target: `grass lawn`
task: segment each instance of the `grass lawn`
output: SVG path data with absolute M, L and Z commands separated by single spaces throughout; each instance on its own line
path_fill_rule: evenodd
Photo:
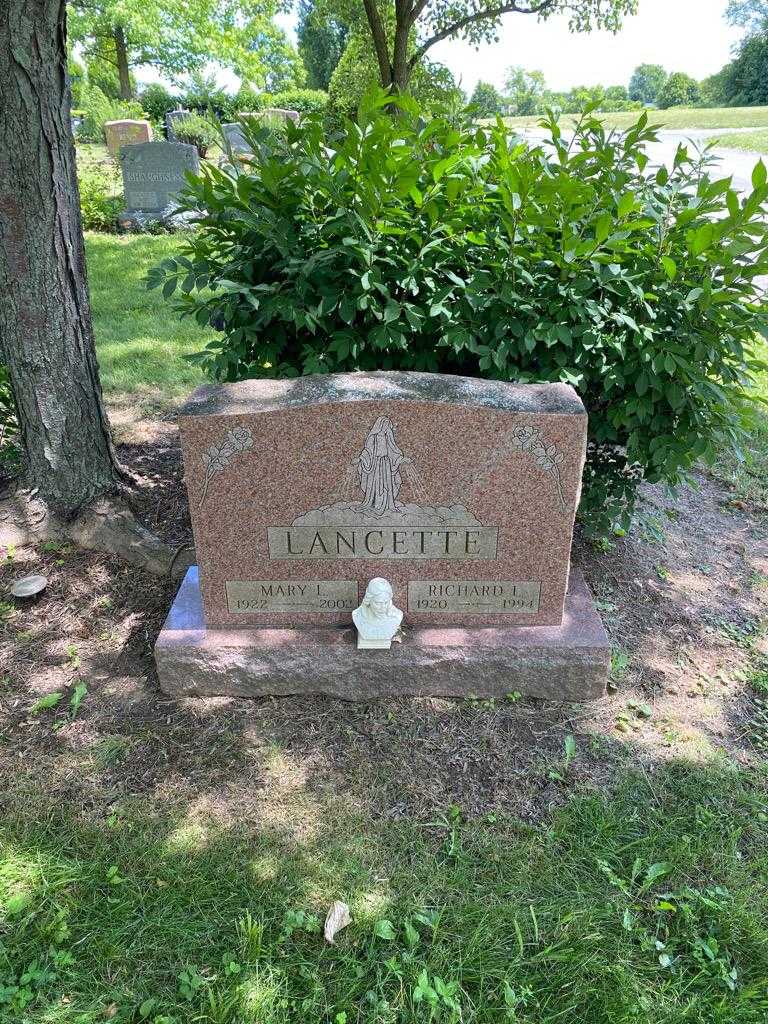
M 668 129 L 727 128 L 751 128 L 768 127 L 768 106 L 759 107 L 701 108 L 672 107 L 666 110 L 647 110 L 649 122 Z M 599 113 L 597 115 L 607 127 L 625 128 L 634 124 L 642 112 L 631 112 Z M 512 117 L 504 119 L 512 126 L 532 126 L 538 123 L 540 115 L 529 117 Z M 566 126 L 571 125 L 577 120 L 579 115 L 567 114 L 561 118 L 561 123 Z
M 768 129 L 710 137 L 707 142 L 722 148 L 727 148 L 760 153 L 768 153 Z
M 0 591 L 20 572 L 45 570 L 50 586 L 29 608 L 0 602 L 0 1020 L 25 1024 L 553 1024 L 763 1024 L 768 1018 L 768 665 L 758 605 L 768 581 L 758 559 L 766 521 L 733 506 L 732 496 L 766 504 L 768 430 L 760 419 L 746 463 L 719 466 L 736 495 L 708 479 L 675 508 L 662 495 L 651 509 L 668 520 L 661 540 L 640 530 L 592 556 L 589 573 L 615 650 L 614 692 L 590 707 L 555 709 L 544 702 L 392 700 L 357 704 L 309 699 L 180 701 L 157 693 L 151 666 L 151 644 L 175 586 L 109 558 L 50 542 L 18 563 L 10 550 L 0 562 Z M 179 245 L 175 236 L 90 236 L 86 243 L 100 365 L 107 394 L 182 393 L 202 378 L 182 357 L 200 348 L 208 335 L 142 284 L 147 268 Z M 322 937 L 322 920 L 334 899 L 349 903 L 353 922 L 329 945 Z M 172 480 L 158 490 L 157 519 L 182 514 Z M 653 576 L 664 582 L 645 592 L 636 584 Z
M 164 397 L 171 398 L 187 392 L 203 380 L 203 374 L 184 357 L 200 350 L 212 335 L 211 329 L 202 329 L 193 319 L 180 319 L 158 290 L 148 291 L 143 282 L 149 268 L 176 250 L 180 243 L 177 235 L 114 235 L 86 233 L 86 253 L 97 351 L 103 387 L 107 395 L 138 395 L 161 391 Z
M 216 825 L 188 808 L 167 809 L 140 799 L 95 823 L 38 803 L 5 815 L 0 831 L 0 1013 L 26 1024 L 84 1024 L 101 1020 L 221 1024 L 495 1022 L 542 1024 L 757 1024 L 768 1015 L 768 870 L 766 780 L 715 761 L 702 765 L 672 764 L 649 776 L 625 772 L 613 796 L 574 792 L 548 824 L 532 828 L 494 814 L 468 824 L 454 807 L 427 827 L 370 818 L 329 806 L 298 840 L 280 826 Z M 337 898 L 351 907 L 352 923 L 329 946 L 320 933 L 325 910 Z

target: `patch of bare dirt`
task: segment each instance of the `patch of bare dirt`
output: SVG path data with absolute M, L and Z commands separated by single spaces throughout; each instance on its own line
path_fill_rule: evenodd
M 277 823 L 306 835 L 324 809 L 338 801 L 381 815 L 431 820 L 453 803 L 472 816 L 500 810 L 535 822 L 574 789 L 609 789 L 619 764 L 630 759 L 650 772 L 665 759 L 710 757 L 716 749 L 741 762 L 758 758 L 750 728 L 755 701 L 746 679 L 756 657 L 766 653 L 764 629 L 768 599 L 768 529 L 761 513 L 734 504 L 727 489 L 710 477 L 698 477 L 699 491 L 684 489 L 675 499 L 652 487 L 643 495 L 644 526 L 602 551 L 579 539 L 574 554 L 593 590 L 615 649 L 614 685 L 606 699 L 587 705 L 556 704 L 533 700 L 485 702 L 429 699 L 383 700 L 355 704 L 324 698 L 174 700 L 158 692 L 151 650 L 177 585 L 114 559 L 55 543 L 0 554 L 0 773 L 11 782 L 8 793 L 43 793 L 98 818 L 136 797 L 186 805 L 190 813 Z M 170 417 L 165 423 L 125 429 L 118 455 L 141 482 L 137 514 L 174 547 L 192 542 L 176 432 Z M 7 596 L 13 579 L 30 572 L 43 572 L 51 581 L 43 594 L 25 604 Z M 558 779 L 567 734 L 577 739 L 577 754 L 564 783 Z M 35 710 L 36 702 L 49 693 L 63 694 L 56 707 Z M 88 689 L 76 711 L 70 704 L 79 682 Z

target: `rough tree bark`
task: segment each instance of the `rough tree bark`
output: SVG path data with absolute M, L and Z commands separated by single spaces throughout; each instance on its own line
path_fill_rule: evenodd
M 125 35 L 123 27 L 119 25 L 114 27 L 114 37 L 119 83 L 120 99 L 129 100 L 133 98 L 133 93 L 130 76 Z
M 71 517 L 84 505 L 115 488 L 119 475 L 103 405 L 94 347 L 86 275 L 74 146 L 70 123 L 70 94 L 66 71 L 65 0 L 5 0 L 0 15 L 0 93 L 3 97 L 0 142 L 0 353 L 7 366 L 17 407 L 29 482 L 49 506 L 58 513 Z

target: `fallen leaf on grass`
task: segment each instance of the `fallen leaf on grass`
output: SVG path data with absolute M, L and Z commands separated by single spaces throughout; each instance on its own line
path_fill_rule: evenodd
M 342 929 L 351 923 L 351 919 L 348 905 L 341 901 L 334 901 L 329 910 L 325 921 L 324 930 L 324 937 L 329 943 L 333 944 L 335 934 Z

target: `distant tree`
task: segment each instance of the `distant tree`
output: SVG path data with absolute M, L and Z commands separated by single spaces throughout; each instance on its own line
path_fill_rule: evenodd
M 332 76 L 329 88 L 328 116 L 332 122 L 338 122 L 341 117 L 354 117 L 361 99 L 368 90 L 379 83 L 379 68 L 369 32 L 365 26 L 361 25 L 351 31 L 344 53 Z M 409 91 L 426 108 L 453 108 L 464 103 L 463 96 L 457 87 L 452 75 L 446 66 L 424 59 L 415 69 L 409 85 Z
M 729 0 L 725 15 L 726 19 L 729 23 L 738 27 L 746 28 L 749 33 L 763 32 L 768 24 L 768 0 Z
M 735 59 L 730 63 L 714 78 L 721 102 L 731 105 L 747 106 L 768 104 L 768 31 L 750 34 L 742 41 Z
M 508 69 L 505 81 L 505 97 L 509 113 L 519 116 L 528 116 L 541 112 L 544 107 L 543 101 L 546 91 L 546 83 L 542 71 L 528 71 L 519 66 L 513 66 Z
M 503 100 L 499 92 L 492 84 L 478 80 L 469 102 L 476 110 L 478 117 L 493 117 L 501 112 L 502 104 Z
M 567 97 L 567 109 L 574 112 L 584 110 L 586 106 L 593 105 L 598 109 L 602 108 L 605 98 L 605 91 L 604 87 L 600 85 L 594 86 L 577 86 L 573 87 Z
M 493 41 L 496 37 L 503 15 L 511 13 L 534 15 L 544 18 L 559 14 L 568 15 L 571 30 L 579 32 L 599 28 L 617 32 L 624 16 L 636 12 L 639 0 L 450 0 L 397 0 L 392 8 L 372 0 L 362 1 L 372 39 L 382 87 L 407 90 L 412 73 L 433 46 L 448 38 L 461 38 L 476 46 Z M 391 30 L 388 26 L 390 14 L 394 24 Z
M 349 34 L 349 25 L 341 16 L 318 6 L 317 0 L 299 0 L 297 29 L 298 49 L 307 72 L 307 86 L 312 89 L 328 90 L 331 77 L 343 54 Z
M 643 64 L 636 67 L 630 79 L 628 90 L 628 98 L 646 104 L 656 104 L 660 93 L 667 80 L 667 73 L 661 65 L 655 64 Z
M 621 85 L 611 86 L 605 88 L 605 99 L 613 103 L 618 102 L 624 102 L 629 99 L 627 87 Z
M 689 106 L 698 103 L 701 95 L 698 82 L 685 73 L 679 72 L 673 72 L 669 77 L 658 97 L 658 105 L 663 109 L 675 106 Z
M 130 68 L 153 65 L 170 77 L 202 69 L 210 60 L 215 60 L 248 79 L 264 84 L 274 60 L 280 60 L 289 44 L 286 35 L 272 20 L 279 8 L 279 0 L 68 0 L 68 23 L 71 40 L 81 43 L 86 61 L 98 60 L 114 68 L 118 77 L 120 99 L 132 99 L 135 91 Z

